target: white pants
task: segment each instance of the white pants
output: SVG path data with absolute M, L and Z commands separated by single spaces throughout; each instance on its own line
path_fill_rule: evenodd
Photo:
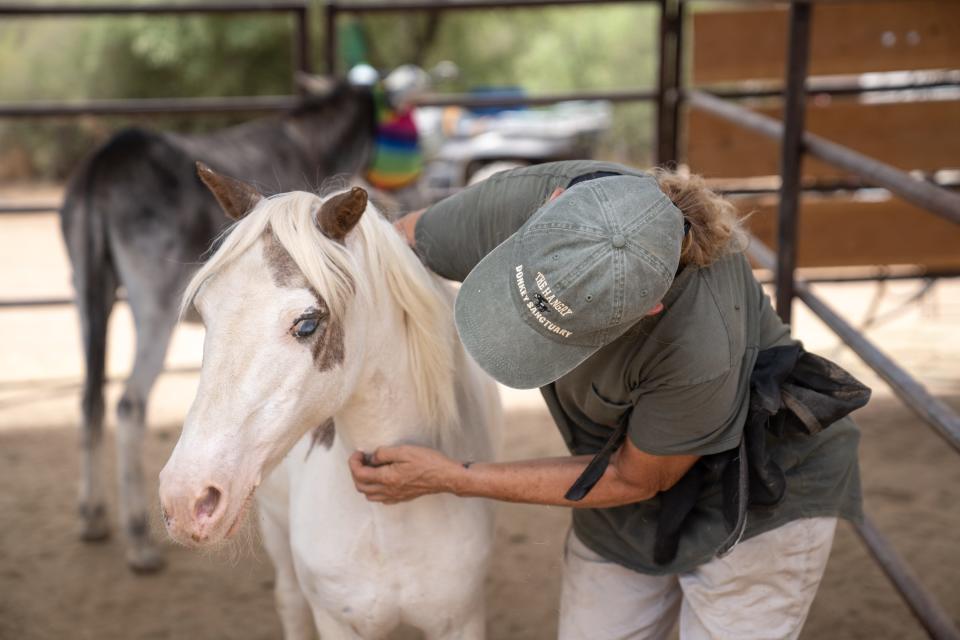
M 833 516 L 796 520 L 776 529 L 741 542 L 725 557 L 715 559 L 690 572 L 676 575 L 654 576 L 638 573 L 603 558 L 586 547 L 571 531 L 566 543 L 559 629 L 560 640 L 657 640 L 669 638 L 679 616 L 680 637 L 684 640 L 718 639 L 743 640 L 769 640 L 794 639 L 798 637 L 824 572 L 831 548 L 837 521 Z

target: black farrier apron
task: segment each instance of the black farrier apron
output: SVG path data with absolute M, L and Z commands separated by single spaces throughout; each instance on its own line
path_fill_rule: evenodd
M 718 556 L 729 552 L 743 535 L 748 509 L 772 509 L 784 499 L 786 487 L 785 472 L 772 460 L 768 450 L 768 437 L 779 439 L 789 432 L 814 435 L 867 403 L 871 391 L 840 366 L 824 358 L 804 351 L 799 344 L 774 347 L 760 351 L 750 377 L 750 394 L 748 414 L 739 445 L 727 451 L 702 457 L 672 488 L 660 494 L 661 503 L 654 545 L 654 562 L 665 565 L 675 558 L 684 524 L 704 487 L 720 483 L 723 491 L 723 511 L 729 535 L 719 549 Z M 629 409 L 620 419 L 618 425 L 564 497 L 577 502 L 585 497 L 602 476 L 612 455 L 624 442 L 631 413 Z

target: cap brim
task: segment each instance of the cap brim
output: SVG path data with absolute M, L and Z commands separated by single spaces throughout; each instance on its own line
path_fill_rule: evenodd
M 510 279 L 515 267 L 513 256 L 515 234 L 491 252 L 474 268 L 463 282 L 456 299 L 455 308 L 455 322 L 461 340 L 469 354 L 491 376 L 504 385 L 520 389 L 530 389 L 540 387 L 555 381 L 573 369 L 597 351 L 597 347 L 563 344 L 542 335 L 526 323 L 521 316 L 524 311 L 517 307 L 511 288 L 517 285 Z

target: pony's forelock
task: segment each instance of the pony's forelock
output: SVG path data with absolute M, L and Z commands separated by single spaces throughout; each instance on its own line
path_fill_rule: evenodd
M 407 341 L 409 374 L 416 383 L 417 402 L 425 416 L 440 429 L 436 435 L 442 439 L 442 428 L 455 425 L 457 412 L 454 388 L 455 343 L 450 294 L 405 245 L 402 238 L 371 203 L 349 236 L 348 241 L 357 245 L 355 251 L 325 236 L 315 224 L 315 216 L 324 198 L 305 192 L 291 192 L 264 199 L 248 214 L 225 231 L 219 248 L 194 276 L 186 288 L 181 305 L 181 315 L 190 307 L 202 286 L 219 272 L 253 247 L 265 232 L 271 231 L 279 244 L 286 250 L 308 282 L 325 301 L 332 315 L 342 318 L 351 299 L 360 305 L 371 305 L 388 295 L 401 309 Z

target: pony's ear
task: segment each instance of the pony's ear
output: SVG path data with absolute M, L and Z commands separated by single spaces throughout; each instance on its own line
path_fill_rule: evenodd
M 368 193 L 362 187 L 353 187 L 350 191 L 335 195 L 322 203 L 316 214 L 315 221 L 319 229 L 328 237 L 334 240 L 342 241 L 350 231 L 357 224 L 366 208 L 368 200 Z
M 196 164 L 197 173 L 202 182 L 208 187 L 228 217 L 234 220 L 239 220 L 251 210 L 264 198 L 253 186 L 240 180 L 217 173 L 208 166 L 199 160 Z

